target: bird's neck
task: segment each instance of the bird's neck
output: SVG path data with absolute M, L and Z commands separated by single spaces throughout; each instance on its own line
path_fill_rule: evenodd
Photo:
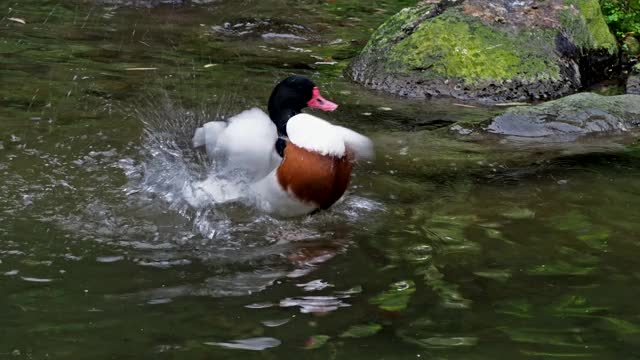
M 270 111 L 270 117 L 276 126 L 277 127 L 278 135 L 282 137 L 287 137 L 286 126 L 288 121 L 292 117 L 300 113 L 300 112 L 293 109 L 287 108 L 289 109 L 281 109 Z

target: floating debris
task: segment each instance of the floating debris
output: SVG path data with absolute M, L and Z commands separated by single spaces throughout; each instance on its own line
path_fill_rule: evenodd
M 476 106 L 464 104 L 458 103 L 454 103 L 453 105 L 455 106 L 467 108 L 477 108 Z
M 267 39 L 284 39 L 291 40 L 306 41 L 307 39 L 303 37 L 292 34 L 282 33 L 266 33 L 261 35 L 262 38 Z
M 137 67 L 135 68 L 125 68 L 126 71 L 151 71 L 158 70 L 158 68 L 152 67 Z
M 290 46 L 288 48 L 293 51 L 296 52 L 310 53 L 311 51 L 312 50 Z
M 147 304 L 153 305 L 157 305 L 171 303 L 173 300 L 170 298 L 160 298 L 158 299 L 154 299 L 147 301 Z
M 96 260 L 97 262 L 102 263 L 110 263 L 117 262 L 125 259 L 124 258 L 123 256 L 103 256 L 101 257 L 97 257 Z
M 272 303 L 255 303 L 247 305 L 246 304 L 245 308 L 254 309 L 261 309 L 273 307 L 275 305 Z
M 51 279 L 43 278 L 25 277 L 24 277 L 21 277 L 24 281 L 40 283 L 46 283 L 54 281 Z
M 287 323 L 292 319 L 288 318 L 285 318 L 287 319 L 272 320 L 268 320 L 262 321 L 262 324 L 267 327 L 278 327 L 283 325 Z
M 300 307 L 300 313 L 326 313 L 331 312 L 343 307 L 349 307 L 350 305 L 335 297 L 329 296 L 307 296 L 309 297 L 290 298 L 283 299 L 280 303 L 280 307 Z
M 281 341 L 277 339 L 268 337 L 256 337 L 258 338 L 253 338 L 238 340 L 234 340 L 231 342 L 207 342 L 203 344 L 207 345 L 218 346 L 231 349 L 252 350 L 256 351 L 260 351 L 279 346 L 281 343 Z
M 328 287 L 333 287 L 333 285 L 319 279 L 303 284 L 298 284 L 295 286 L 300 287 L 301 287 L 306 291 L 316 291 L 324 289 Z
M 26 23 L 26 21 L 24 19 L 11 17 L 12 18 L 8 18 L 8 20 L 14 22 L 19 23 L 25 25 Z
M 508 103 L 499 103 L 495 104 L 495 106 L 502 107 L 521 106 L 528 106 L 532 105 L 530 103 L 520 102 L 512 102 Z

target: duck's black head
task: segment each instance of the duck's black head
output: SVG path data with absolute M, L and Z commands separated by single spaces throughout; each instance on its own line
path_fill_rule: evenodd
M 268 109 L 270 118 L 277 126 L 279 135 L 286 136 L 286 125 L 288 120 L 301 112 L 303 108 L 308 107 L 319 109 L 325 111 L 333 111 L 339 106 L 325 99 L 321 96 L 318 88 L 310 79 L 300 76 L 290 76 L 279 83 L 273 90 L 268 103 Z

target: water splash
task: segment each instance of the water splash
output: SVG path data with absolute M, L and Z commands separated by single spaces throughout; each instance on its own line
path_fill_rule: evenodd
M 240 174 L 231 174 L 220 171 L 218 164 L 191 147 L 191 138 L 194 130 L 205 122 L 223 119 L 249 106 L 230 99 L 221 99 L 216 110 L 187 110 L 164 97 L 157 98 L 124 113 L 135 115 L 143 124 L 142 142 L 120 147 L 107 142 L 96 145 L 88 138 L 80 134 L 73 138 L 78 144 L 70 142 L 70 155 L 63 157 L 49 156 L 45 148 L 38 155 L 50 170 L 39 183 L 39 189 L 27 188 L 26 180 L 16 175 L 0 186 L 17 195 L 0 201 L 8 202 L 10 211 L 0 211 L 0 217 L 37 210 L 38 220 L 55 225 L 70 242 L 82 242 L 81 246 L 70 250 L 63 248 L 49 256 L 49 260 L 62 264 L 72 261 L 95 261 L 116 271 L 134 264 L 151 272 L 166 272 L 175 269 L 194 274 L 188 280 L 176 279 L 159 288 L 152 286 L 129 293 L 111 294 L 113 298 L 140 300 L 148 305 L 161 306 L 177 297 L 190 296 L 222 297 L 244 295 L 263 291 L 283 279 L 293 283 L 309 283 L 308 275 L 329 260 L 346 251 L 352 242 L 354 234 L 349 231 L 353 224 L 360 224 L 372 213 L 380 210 L 380 205 L 365 198 L 350 194 L 329 211 L 310 217 L 280 220 L 255 210 L 247 196 L 248 192 Z M 29 251 L 18 244 L 5 243 L 4 249 Z M 211 190 L 228 195 L 229 201 L 221 201 Z M 20 270 L 19 275 L 32 276 L 19 266 L 6 268 Z M 58 279 L 57 273 L 42 278 Z M 27 198 L 17 197 L 27 193 Z
M 136 194 L 147 199 L 159 198 L 171 209 L 192 222 L 194 232 L 208 239 L 224 236 L 224 230 L 232 226 L 227 212 L 233 214 L 235 209 L 247 206 L 248 185 L 239 174 L 226 173 L 215 160 L 207 159 L 206 154 L 191 147 L 191 140 L 196 128 L 207 122 L 225 120 L 239 108 L 238 102 L 230 98 L 221 99 L 216 110 L 212 112 L 205 109 L 189 112 L 165 98 L 159 101 L 154 99 L 146 106 L 137 107 L 135 113 L 144 125 L 142 147 L 143 161 L 138 163 L 130 159 L 121 160 L 120 165 L 130 179 L 125 191 L 130 195 Z M 228 204 L 224 209 L 219 208 L 221 204 Z
M 224 167 L 215 159 L 208 159 L 205 153 L 191 147 L 191 139 L 196 129 L 209 121 L 225 120 L 248 106 L 232 98 L 221 98 L 215 111 L 200 110 L 196 111 L 186 110 L 165 98 L 159 104 L 156 99 L 150 105 L 137 108 L 136 113 L 145 126 L 142 147 L 143 159 L 141 163 L 130 159 L 122 159 L 119 164 L 130 180 L 125 190 L 129 195 L 137 195 L 152 201 L 160 198 L 167 207 L 193 223 L 193 232 L 207 239 L 238 239 L 238 235 L 245 232 L 255 238 L 255 233 L 261 233 L 269 244 L 294 236 L 289 241 L 300 240 L 296 238 L 312 239 L 318 235 L 312 225 L 340 218 L 342 220 L 357 219 L 359 215 L 380 209 L 379 205 L 366 199 L 353 196 L 336 205 L 337 212 L 332 215 L 286 221 L 282 221 L 263 214 L 255 210 L 255 197 L 243 173 L 225 171 Z M 294 224 L 290 231 L 284 233 L 280 230 L 287 228 L 286 224 Z

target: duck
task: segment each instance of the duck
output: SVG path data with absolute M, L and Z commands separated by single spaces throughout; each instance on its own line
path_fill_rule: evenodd
M 306 76 L 293 75 L 279 82 L 273 89 L 268 101 L 268 114 L 258 108 L 252 108 L 241 112 L 225 121 L 211 121 L 196 129 L 192 141 L 194 148 L 204 148 L 209 158 L 214 160 L 220 171 L 241 176 L 249 185 L 256 206 L 264 212 L 281 217 L 292 217 L 312 214 L 328 209 L 343 197 L 349 185 L 354 165 L 358 161 L 374 159 L 373 143 L 369 138 L 353 130 L 337 125 L 301 110 L 308 108 L 329 112 L 334 111 L 338 108 L 337 104 L 324 98 L 316 84 Z

